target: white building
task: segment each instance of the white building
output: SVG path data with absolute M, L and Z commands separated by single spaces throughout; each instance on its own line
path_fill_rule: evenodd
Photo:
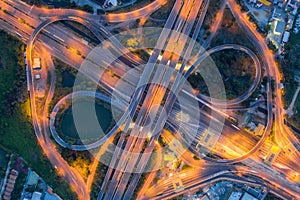
M 40 200 L 42 195 L 40 192 L 34 192 L 32 196 L 31 200 Z
M 290 36 L 290 32 L 286 31 L 285 31 L 283 36 L 283 40 L 282 40 L 284 43 L 288 42 Z
M 34 58 L 33 63 L 33 69 L 41 69 L 41 59 L 39 58 Z
M 117 6 L 118 3 L 117 0 L 108 0 L 108 4 L 111 4 L 113 6 Z

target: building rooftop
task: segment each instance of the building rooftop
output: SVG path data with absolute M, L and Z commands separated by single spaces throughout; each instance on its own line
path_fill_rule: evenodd
M 37 172 L 31 171 L 30 172 L 28 175 L 27 182 L 28 185 L 36 185 L 38 183 L 39 177 L 36 173 Z
M 232 192 L 229 198 L 227 199 L 230 200 L 239 200 L 242 195 L 242 193 L 240 192 Z
M 282 35 L 285 29 L 285 22 L 280 20 L 275 20 L 275 25 L 274 23 L 275 27 L 274 30 L 274 34 L 281 35 Z
M 44 200 L 60 200 L 60 199 L 57 195 L 53 194 L 49 194 L 47 191 L 44 198 Z
M 38 192 L 34 192 L 32 196 L 31 200 L 40 200 L 42 195 L 42 193 Z
M 290 36 L 290 32 L 286 31 L 285 30 L 283 38 L 283 42 L 286 42 L 284 43 L 288 42 Z
M 267 6 L 270 6 L 271 4 L 272 3 L 266 0 L 258 0 L 258 1 Z
M 241 200 L 259 200 L 248 193 L 246 192 L 245 192 Z
M 41 65 L 40 58 L 34 58 L 33 61 L 33 69 L 40 69 L 41 67 Z

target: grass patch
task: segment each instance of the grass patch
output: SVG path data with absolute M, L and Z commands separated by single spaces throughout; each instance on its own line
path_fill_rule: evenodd
M 110 110 L 110 106 L 107 102 L 99 101 L 93 102 L 92 99 L 82 98 L 84 99 L 79 99 L 74 103 L 67 108 L 63 110 L 63 113 L 58 116 L 55 124 L 56 124 L 58 134 L 66 141 L 75 141 L 76 144 L 81 144 L 81 141 L 94 141 L 102 137 L 103 137 L 97 126 L 98 124 L 102 129 L 104 135 L 112 128 L 115 123 L 112 112 Z M 83 123 L 76 126 L 75 125 L 73 114 L 73 109 L 76 109 L 76 113 L 81 113 L 81 115 L 76 117 L 75 119 Z M 92 114 L 95 108 L 95 117 L 97 117 L 96 121 L 91 120 Z

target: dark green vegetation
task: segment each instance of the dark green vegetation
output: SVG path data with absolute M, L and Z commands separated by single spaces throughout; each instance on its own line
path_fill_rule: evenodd
M 95 35 L 85 26 L 77 22 L 71 21 L 62 21 L 58 22 L 55 22 L 62 25 L 72 30 L 74 34 L 75 34 L 79 35 L 77 36 L 96 46 L 97 45 L 100 43 Z
M 4 177 L 6 169 L 9 159 L 9 154 L 7 152 L 0 148 L 0 177 Z
M 53 99 L 49 105 L 50 107 L 49 111 L 50 110 L 51 111 L 55 104 L 64 96 L 72 92 L 73 91 L 73 87 L 75 80 L 75 78 L 77 74 L 77 70 L 69 66 L 63 62 L 57 59 L 54 59 L 54 63 L 56 76 L 56 82 L 54 95 Z
M 59 145 L 57 148 L 63 158 L 67 161 L 69 165 L 75 168 L 82 176 L 85 179 L 89 176 L 90 172 L 90 166 L 93 160 L 93 156 L 90 151 L 75 151 L 60 147 Z
M 52 109 L 59 100 L 63 97 L 73 92 L 73 86 L 76 80 L 75 90 L 77 91 L 82 90 L 94 90 L 95 88 L 95 83 L 88 78 L 82 75 L 82 74 L 77 77 L 78 71 L 79 70 L 75 69 L 67 64 L 58 59 L 54 59 L 54 63 L 55 69 L 56 79 L 55 90 L 53 98 L 50 104 L 48 105 L 50 106 L 49 110 L 51 111 Z M 96 91 L 102 92 L 100 93 L 106 94 L 106 92 L 99 86 Z
M 97 168 L 95 174 L 94 178 L 90 195 L 91 199 L 92 200 L 96 200 L 98 196 L 98 192 L 100 191 L 102 185 L 105 178 L 106 173 L 108 169 L 108 166 L 102 163 L 110 163 L 112 156 L 112 154 L 106 151 L 101 157 Z
M 199 34 L 197 41 L 204 39 L 204 40 L 211 34 L 209 30 L 210 28 L 210 26 L 213 22 L 218 11 L 220 7 L 220 2 L 221 4 L 222 0 L 211 0 L 209 3 L 209 4 L 203 23 L 203 27 L 202 27 L 204 31 L 203 34 Z
M 62 73 L 63 81 L 62 86 L 65 87 L 73 87 L 75 79 L 74 75 L 71 73 L 69 72 L 71 71 L 65 71 Z
M 23 54 L 24 46 L 20 41 L 0 30 L 0 56 L 1 54 L 0 63 L 0 102 L 1 107 L 0 130 L 0 145 L 5 148 L 8 153 L 16 152 L 25 159 L 29 166 L 35 170 L 47 183 L 53 187 L 54 191 L 58 193 L 63 199 L 75 199 L 74 194 L 70 189 L 69 185 L 60 178 L 55 172 L 50 163 L 43 153 L 36 139 L 31 123 L 30 106 L 27 93 L 25 72 L 23 61 Z
M 175 1 L 173 0 L 171 0 L 169 1 L 159 9 L 149 16 L 152 18 L 159 20 L 166 20 L 168 18 L 169 14 L 171 11 L 173 7 Z
M 81 141 L 91 140 L 93 141 L 102 137 L 104 137 L 99 130 L 95 128 L 95 126 L 90 118 L 92 117 L 93 109 L 95 109 L 96 116 L 100 126 L 102 129 L 104 134 L 108 132 L 112 127 L 115 123 L 113 119 L 113 116 L 110 110 L 111 109 L 109 104 L 101 101 L 95 103 L 90 99 L 79 99 L 70 106 L 65 110 L 64 110 L 60 117 L 57 116 L 56 125 L 57 131 L 62 138 L 66 141 L 80 145 Z M 75 120 L 79 120 L 85 125 L 81 129 L 80 125 L 76 127 L 75 124 L 73 115 L 73 109 L 75 109 L 77 114 L 77 112 L 82 114 L 79 116 Z
M 300 50 L 299 52 L 300 46 L 300 34 L 295 34 L 291 32 L 290 41 L 286 44 L 285 49 L 285 53 L 284 59 L 280 62 L 282 72 L 284 76 L 284 81 L 283 79 L 285 93 L 283 97 L 284 102 L 286 107 L 289 105 L 299 84 L 294 80 L 296 73 L 300 78 Z M 300 95 L 298 95 L 298 97 L 295 103 L 295 106 L 294 111 L 297 111 L 294 116 L 290 119 L 289 120 L 292 124 L 298 128 L 300 128 Z
M 8 35 L 4 31 L 0 31 L 0 71 L 1 69 L 0 76 L 0 90 L 1 114 L 7 115 L 8 117 L 16 113 L 19 103 L 25 102 L 28 96 L 26 93 L 26 81 L 25 70 L 23 66 L 23 61 L 22 59 L 24 47 L 20 41 Z M 1 122 L 2 122 L 0 128 L 4 130 L 8 125 L 7 123 L 3 123 L 5 118 L 4 116 Z
M 76 5 L 77 4 L 73 1 L 67 0 L 22 0 L 25 2 L 31 5 L 34 5 L 39 7 L 44 6 L 58 8 L 62 8 L 77 9 L 85 11 L 91 13 L 93 13 L 93 8 L 87 5 L 85 5 L 81 7 Z
M 279 198 L 276 196 L 270 193 L 269 192 L 265 199 L 266 200 L 281 200 L 281 198 Z
M 212 54 L 211 57 L 214 61 L 222 77 L 223 81 L 226 91 L 226 96 L 229 100 L 237 97 L 243 94 L 249 88 L 252 83 L 252 80 L 255 73 L 255 69 L 254 64 L 252 60 L 248 55 L 243 52 L 235 50 L 225 50 Z M 208 95 L 208 90 L 206 85 L 203 79 L 200 74 L 192 74 L 188 79 L 192 86 L 200 91 L 200 93 Z M 205 64 L 205 60 L 202 62 Z
M 229 8 L 227 6 L 224 11 L 224 15 L 223 18 L 222 23 L 219 30 L 217 32 L 211 43 L 212 47 L 224 44 L 237 44 L 248 47 L 252 50 L 256 49 L 253 44 L 249 41 L 246 35 L 241 29 L 238 25 L 236 21 Z

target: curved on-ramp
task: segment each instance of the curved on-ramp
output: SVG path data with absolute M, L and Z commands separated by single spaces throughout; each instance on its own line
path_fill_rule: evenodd
M 230 100 L 225 100 L 213 99 L 209 97 L 204 95 L 200 95 L 200 97 L 204 100 L 208 102 L 213 102 L 213 105 L 219 107 L 223 107 L 236 105 L 244 101 L 251 96 L 256 89 L 260 82 L 262 73 L 260 72 L 262 71 L 260 62 L 258 58 L 253 51 L 252 52 L 249 48 L 236 44 L 227 44 L 218 46 L 215 47 L 210 49 L 201 55 L 198 59 L 198 60 L 193 63 L 190 69 L 186 72 L 185 76 L 186 78 L 191 74 L 197 70 L 202 62 L 209 56 L 214 53 L 224 50 L 230 50 L 228 49 L 238 50 L 243 52 L 250 56 L 254 62 L 256 72 L 255 75 L 254 80 L 251 86 L 245 93 L 238 97 L 234 99 Z
M 34 13 L 39 16 L 46 17 L 62 16 L 67 15 L 79 16 L 86 19 L 97 21 L 107 21 L 113 23 L 122 22 L 130 20 L 134 20 L 139 19 L 142 17 L 150 15 L 150 14 L 159 9 L 159 8 L 167 3 L 167 0 L 156 0 L 146 5 L 145 6 L 132 11 L 121 13 L 119 13 L 115 14 L 111 13 L 104 15 L 97 15 L 91 14 L 81 10 L 77 10 L 60 8 L 53 9 L 43 8 L 33 7 L 32 9 L 29 5 L 25 4 L 18 4 L 18 6 L 22 6 L 26 8 L 31 10 L 31 13 Z
M 126 106 L 121 104 L 120 105 L 120 101 L 114 100 L 107 96 L 100 93 L 95 92 L 91 91 L 77 91 L 67 95 L 60 99 L 53 109 L 50 115 L 50 121 L 49 125 L 50 127 L 50 131 L 53 137 L 58 144 L 65 148 L 70 148 L 68 149 L 80 151 L 87 150 L 99 147 L 102 144 L 110 138 L 119 128 L 118 124 L 122 124 L 122 122 L 127 118 L 122 117 L 116 125 L 103 137 L 95 142 L 94 142 L 90 144 L 76 145 L 72 145 L 66 142 L 60 137 L 56 131 L 55 126 L 55 121 L 56 115 L 58 112 L 60 108 L 64 103 L 66 101 L 75 97 L 81 97 L 79 96 L 88 97 L 94 97 L 108 103 L 111 103 L 119 109 L 124 110 Z

